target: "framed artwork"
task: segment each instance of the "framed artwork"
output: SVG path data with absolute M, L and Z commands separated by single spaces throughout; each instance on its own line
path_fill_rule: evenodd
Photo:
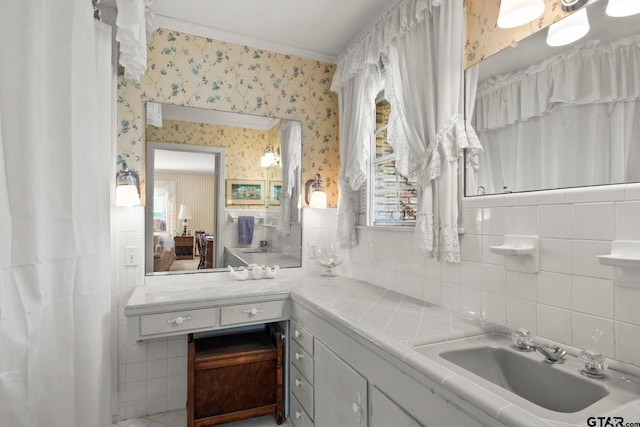
M 269 205 L 279 205 L 280 203 L 280 194 L 282 190 L 282 181 L 270 181 L 269 184 Z
M 265 203 L 264 188 L 264 181 L 258 180 L 246 180 L 226 179 L 226 195 L 227 205 L 262 205 Z

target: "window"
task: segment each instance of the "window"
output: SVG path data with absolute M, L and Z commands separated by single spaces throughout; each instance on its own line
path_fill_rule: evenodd
M 376 99 L 375 118 L 375 128 L 373 132 L 371 152 L 370 194 L 369 213 L 369 225 L 415 225 L 417 204 L 416 187 L 416 178 L 404 177 L 396 171 L 393 148 L 389 144 L 387 138 L 387 127 L 391 110 L 391 104 L 383 97 L 385 93 L 381 92 Z

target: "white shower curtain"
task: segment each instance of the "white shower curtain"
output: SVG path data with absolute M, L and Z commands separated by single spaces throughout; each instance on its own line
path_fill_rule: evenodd
M 88 0 L 31 0 L 3 1 L 0 8 L 0 32 L 3 41 L 3 56 L 0 62 L 0 225 L 2 232 L 0 242 L 0 425 L 15 427 L 63 426 L 68 427 L 111 426 L 110 321 L 110 190 L 113 177 L 112 115 L 111 28 L 94 22 L 91 4 Z

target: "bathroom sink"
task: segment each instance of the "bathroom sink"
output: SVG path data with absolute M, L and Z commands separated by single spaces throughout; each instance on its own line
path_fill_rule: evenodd
M 481 406 L 492 400 L 483 399 L 487 391 L 500 398 L 490 407 L 483 408 L 500 420 L 501 409 L 510 405 L 520 408 L 537 418 L 573 424 L 583 424 L 590 415 L 611 413 L 628 403 L 640 399 L 640 378 L 609 369 L 604 379 L 587 378 L 580 373 L 581 365 L 575 356 L 567 355 L 563 364 L 551 364 L 544 361 L 544 356 L 538 352 L 522 352 L 515 349 L 508 337 L 498 334 L 488 334 L 446 342 L 413 346 L 416 351 L 457 375 L 450 375 L 443 380 L 443 385 L 451 384 L 452 391 L 463 389 L 464 399 Z M 471 387 L 465 380 L 473 383 L 478 387 Z
M 566 413 L 576 412 L 589 406 L 609 394 L 604 386 L 593 382 L 582 376 L 574 375 L 559 369 L 551 369 L 539 354 L 536 360 L 505 348 L 486 346 L 440 352 L 441 357 L 529 401 L 549 410 Z

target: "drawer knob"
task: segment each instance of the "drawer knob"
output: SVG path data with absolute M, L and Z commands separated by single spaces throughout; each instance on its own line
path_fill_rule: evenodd
M 303 354 L 296 352 L 295 355 L 296 360 L 298 360 L 304 358 L 304 354 Z
M 303 385 L 301 384 L 303 384 L 301 380 L 297 379 L 295 381 L 296 386 L 299 387 Z
M 302 417 L 302 415 L 300 411 L 296 411 L 295 415 L 297 419 L 301 419 Z
M 294 332 L 294 336 L 297 338 L 301 338 L 302 335 L 301 334 L 299 330 L 295 330 Z
M 179 316 L 173 319 L 170 319 L 165 322 L 168 324 L 172 324 L 175 326 L 176 326 L 180 325 L 186 321 L 190 321 L 191 320 L 191 316 L 190 315 L 185 317 Z
M 251 317 L 264 312 L 264 310 L 253 308 L 254 309 L 250 309 L 242 310 L 242 313 L 247 315 Z

